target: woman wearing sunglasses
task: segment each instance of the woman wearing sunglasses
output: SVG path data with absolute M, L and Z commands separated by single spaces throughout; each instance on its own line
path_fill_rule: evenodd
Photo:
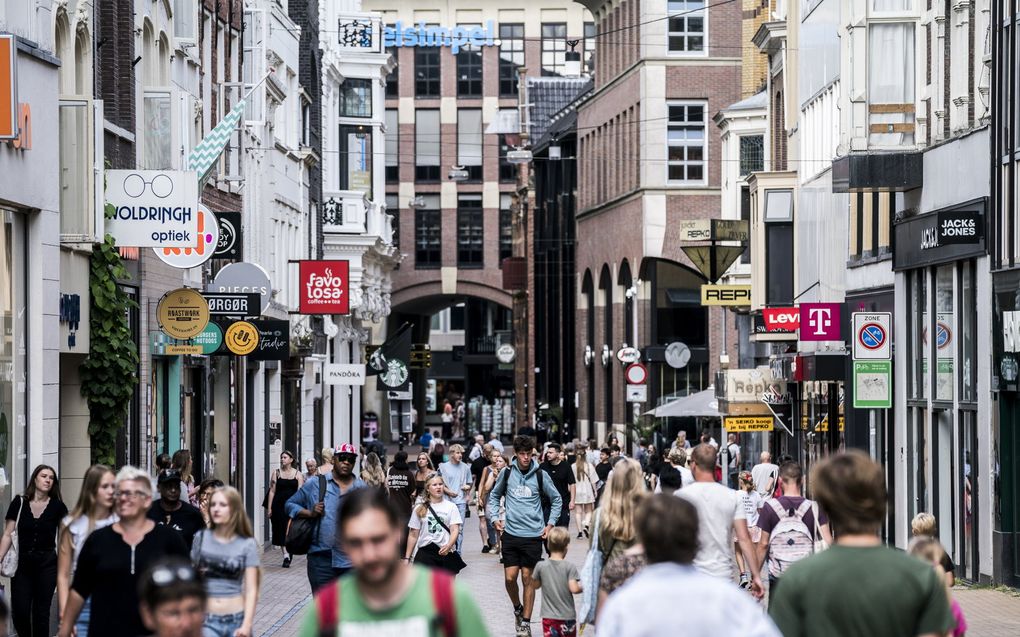
M 250 637 L 260 586 L 260 560 L 250 521 L 245 513 L 241 496 L 234 487 L 222 487 L 215 490 L 210 497 L 209 511 L 211 522 L 210 529 L 199 531 L 194 540 L 191 557 L 198 570 L 205 578 L 208 597 L 208 611 L 203 630 L 204 637 Z
M 203 637 L 203 628 L 207 598 L 204 581 L 189 561 L 179 558 L 169 558 L 157 561 L 146 573 L 139 586 L 140 614 L 145 625 L 156 637 Z
M 455 575 L 466 566 L 456 548 L 457 539 L 460 533 L 463 521 L 457 506 L 444 497 L 445 484 L 441 475 L 437 472 L 429 475 L 425 483 L 425 493 L 421 502 L 412 513 L 408 526 L 410 530 L 404 558 L 409 561 L 413 559 L 415 563 L 446 570 Z
M 70 637 L 85 600 L 91 597 L 91 610 L 88 634 L 106 637 L 136 637 L 150 634 L 142 622 L 138 608 L 138 583 L 145 571 L 159 559 L 169 556 L 188 557 L 187 547 L 179 532 L 148 519 L 147 514 L 152 502 L 152 483 L 147 473 L 135 467 L 125 466 L 116 476 L 115 510 L 120 520 L 110 526 L 94 531 L 85 541 L 80 553 L 71 588 L 61 621 L 59 637 Z

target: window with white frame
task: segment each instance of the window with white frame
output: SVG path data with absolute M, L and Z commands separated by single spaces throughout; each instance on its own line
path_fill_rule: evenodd
M 702 55 L 706 49 L 706 21 L 705 0 L 668 0 L 667 11 L 669 16 L 667 33 L 668 43 L 668 52 L 675 54 L 689 54 Z
M 193 43 L 197 42 L 197 27 L 198 29 L 197 16 L 198 13 L 196 0 L 173 0 L 173 9 L 174 37 L 178 42 L 184 42 Z
M 566 67 L 567 33 L 567 23 L 541 23 L 541 75 L 546 76 L 563 76 Z
M 468 171 L 469 180 L 478 181 L 482 179 L 482 162 L 483 140 L 482 109 L 458 109 L 458 132 L 457 143 L 458 164 L 464 167 Z
M 739 137 L 739 170 L 740 176 L 746 176 L 753 172 L 759 172 L 764 170 L 764 139 L 763 135 L 747 135 Z
M 706 179 L 706 104 L 702 102 L 690 102 L 668 104 L 667 142 L 668 148 L 668 181 L 686 184 L 703 184 Z
M 915 26 L 913 22 L 883 22 L 868 24 L 868 108 L 869 144 L 879 146 L 910 145 L 914 144 L 915 122 Z

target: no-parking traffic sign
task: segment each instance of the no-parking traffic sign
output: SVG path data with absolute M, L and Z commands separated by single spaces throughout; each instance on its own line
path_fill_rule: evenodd
M 891 313 L 885 312 L 857 312 L 852 314 L 852 321 L 854 338 L 853 345 L 853 360 L 891 360 Z

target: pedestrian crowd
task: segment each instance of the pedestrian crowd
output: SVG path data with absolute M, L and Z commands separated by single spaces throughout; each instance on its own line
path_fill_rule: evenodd
M 677 602 L 698 610 L 683 617 L 683 635 L 856 636 L 965 635 L 967 622 L 952 595 L 955 565 L 937 539 L 936 518 L 923 512 L 912 520 L 912 540 L 906 553 L 881 544 L 887 501 L 882 467 L 854 450 L 819 461 L 810 474 L 811 500 L 804 495 L 805 471 L 786 457 L 775 465 L 766 451 L 750 471 L 729 471 L 740 451 L 733 437 L 721 448 L 705 433 L 694 447 L 681 435 L 667 448 L 641 444 L 629 458 L 614 435 L 600 446 L 594 440 L 538 446 L 530 435 L 514 438 L 509 459 L 493 439 L 475 436 L 467 447 L 424 439 L 412 464 L 403 448 L 389 461 L 381 444 L 359 450 L 348 442 L 322 451 L 322 464 L 309 459 L 302 473 L 294 454 L 285 450 L 270 477 L 263 505 L 271 523 L 272 544 L 283 549 L 283 568 L 302 553 L 314 599 L 301 622 L 301 637 L 353 634 L 488 635 L 479 607 L 456 577 L 465 567 L 462 537 L 473 509 L 484 554 L 499 557 L 517 636 L 529 637 L 536 623 L 545 637 L 573 637 L 587 623 L 598 635 L 673 636 Z M 137 468 L 89 467 L 72 511 L 63 504 L 56 469 L 41 464 L 9 507 L 0 547 L 0 572 L 11 579 L 10 614 L 18 636 L 50 635 L 50 606 L 56 593 L 60 637 L 108 636 L 249 637 L 260 593 L 262 560 L 240 492 L 212 478 L 195 485 L 188 451 L 157 459 L 155 477 Z M 567 557 L 572 538 L 589 540 L 581 569 Z M 7 606 L 0 603 L 0 620 L 6 625 Z

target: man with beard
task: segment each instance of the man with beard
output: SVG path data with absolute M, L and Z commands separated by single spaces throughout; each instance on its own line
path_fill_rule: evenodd
M 368 488 L 355 491 L 345 498 L 340 510 L 337 527 L 355 573 L 326 585 L 316 594 L 314 603 L 305 616 L 299 635 L 303 637 L 318 637 L 322 635 L 352 635 L 356 634 L 422 636 L 442 634 L 452 637 L 487 637 L 488 632 L 477 606 L 465 587 L 455 583 L 451 575 L 411 564 L 401 558 L 401 544 L 404 522 L 381 489 Z

